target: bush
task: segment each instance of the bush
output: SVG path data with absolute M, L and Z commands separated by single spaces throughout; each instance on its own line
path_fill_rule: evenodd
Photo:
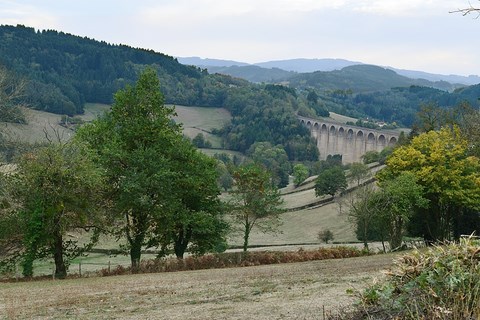
M 328 229 L 327 229 L 319 232 L 317 236 L 319 240 L 320 240 L 328 244 L 329 241 L 334 240 L 334 235 L 332 231 Z
M 406 255 L 396 262 L 393 270 L 383 283 L 369 287 L 362 295 L 362 305 L 350 319 L 366 318 L 373 319 L 480 319 L 480 240 L 467 239 L 461 239 L 460 243 L 451 243 L 444 246 L 433 247 L 424 252 L 416 250 L 412 254 Z M 364 314 L 359 318 L 359 313 Z

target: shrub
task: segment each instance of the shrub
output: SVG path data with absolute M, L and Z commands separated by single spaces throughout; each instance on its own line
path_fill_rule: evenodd
M 327 229 L 319 232 L 317 236 L 318 236 L 318 239 L 328 244 L 328 242 L 334 239 L 334 236 L 332 231 L 328 229 Z
M 347 319 L 358 319 L 359 313 L 363 313 L 363 318 L 380 319 L 480 319 L 480 240 L 466 239 L 461 239 L 460 243 L 452 243 L 442 246 L 432 247 L 423 252 L 417 250 L 410 254 L 404 256 L 396 262 L 393 271 L 388 274 L 384 282 L 367 288 L 362 297 L 362 306 L 355 311 L 355 315 Z

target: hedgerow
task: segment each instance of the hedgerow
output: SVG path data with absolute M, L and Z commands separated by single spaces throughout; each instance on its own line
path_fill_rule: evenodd
M 169 258 L 143 260 L 140 265 L 139 273 L 147 273 L 166 272 L 207 269 L 240 267 L 297 262 L 354 257 L 365 255 L 366 253 L 353 247 L 346 247 L 341 246 L 330 248 L 321 248 L 314 250 L 302 250 L 287 252 L 275 251 L 239 252 L 210 254 L 199 256 L 188 256 L 183 259 Z M 130 268 L 120 266 L 110 270 L 106 269 L 100 270 L 100 275 L 105 276 L 123 274 L 128 274 L 131 272 Z

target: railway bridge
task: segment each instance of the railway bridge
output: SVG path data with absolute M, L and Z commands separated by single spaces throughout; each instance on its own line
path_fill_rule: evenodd
M 385 147 L 394 145 L 398 141 L 399 133 L 391 130 L 382 130 L 372 129 L 350 125 L 330 120 L 324 120 L 314 119 L 298 116 L 301 123 L 308 127 L 312 136 L 316 141 L 320 156 L 320 160 L 325 160 L 328 155 L 333 155 L 338 154 L 342 155 L 342 160 L 344 164 L 356 162 L 361 162 L 363 155 L 368 151 L 382 151 Z

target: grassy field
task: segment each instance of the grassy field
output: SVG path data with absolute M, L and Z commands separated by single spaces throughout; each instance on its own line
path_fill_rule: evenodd
M 204 134 L 208 140 L 212 142 L 213 147 L 217 148 L 221 147 L 220 138 L 209 133 L 214 128 L 220 129 L 223 125 L 229 121 L 231 117 L 229 113 L 226 109 L 216 108 L 175 106 L 177 116 L 173 118 L 183 125 L 184 134 L 191 138 L 195 137 L 200 132 Z M 37 110 L 28 109 L 24 109 L 28 124 L 20 124 L 0 123 L 0 124 L 9 134 L 12 139 L 18 139 L 24 141 L 35 142 L 44 141 L 45 137 L 44 129 L 51 134 L 56 129 L 63 137 L 67 139 L 73 135 L 73 131 L 65 128 L 58 124 L 62 116 Z M 110 106 L 105 104 L 87 103 L 84 108 L 85 114 L 77 116 L 85 121 L 90 121 L 94 119 L 99 115 L 109 110 Z
M 13 141 L 23 141 L 33 143 L 46 141 L 46 132 L 50 137 L 54 137 L 56 132 L 64 139 L 68 139 L 73 135 L 73 131 L 65 128 L 58 124 L 62 116 L 54 114 L 30 109 L 25 109 L 25 113 L 28 124 L 23 124 L 1 123 L 2 129 L 6 134 L 7 138 Z
M 3 283 L 0 287 L 0 318 L 5 319 L 203 319 L 323 319 L 323 312 L 328 313 L 350 305 L 354 299 L 346 290 L 360 290 L 375 279 L 382 276 L 382 272 L 392 264 L 393 255 L 379 255 L 367 257 L 251 267 L 153 274 L 146 274 L 97 278 L 72 279 L 60 281 L 43 281 L 16 283 Z
M 230 121 L 231 117 L 230 113 L 225 109 L 219 108 L 174 106 L 177 114 L 175 118 L 177 122 L 182 123 L 183 129 L 183 133 L 190 138 L 194 138 L 197 134 L 202 133 L 208 141 L 212 142 L 212 147 L 217 148 L 221 148 L 221 138 L 210 133 L 212 129 L 220 129 L 227 123 Z

